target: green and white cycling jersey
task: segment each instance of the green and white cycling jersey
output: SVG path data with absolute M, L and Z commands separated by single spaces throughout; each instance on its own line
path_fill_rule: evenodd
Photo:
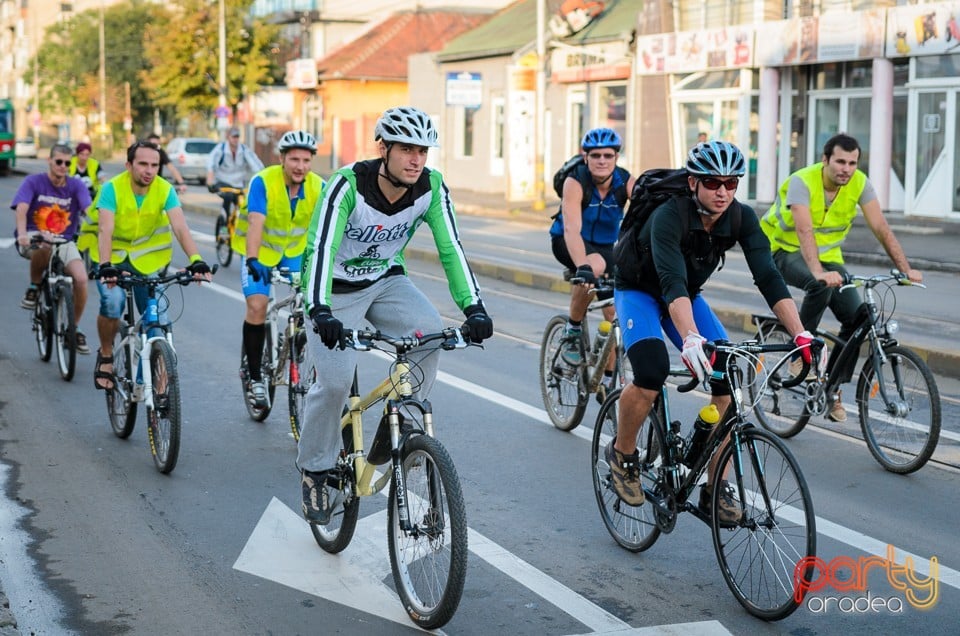
M 342 168 L 331 176 L 311 220 L 304 260 L 302 286 L 308 310 L 315 306 L 330 306 L 331 294 L 348 292 L 366 287 L 386 276 L 407 274 L 404 250 L 419 226 L 426 221 L 433 234 L 441 264 L 446 274 L 452 297 L 461 309 L 481 302 L 479 287 L 463 252 L 449 191 L 439 172 L 425 168 L 418 181 L 396 203 L 389 203 L 377 183 L 381 159 L 356 162 Z

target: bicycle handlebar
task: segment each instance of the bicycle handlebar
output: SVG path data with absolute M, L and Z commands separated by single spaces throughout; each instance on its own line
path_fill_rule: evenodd
M 770 353 L 793 353 L 800 349 L 792 343 L 776 344 L 762 344 L 754 340 L 749 340 L 739 343 L 733 343 L 725 341 L 706 342 L 703 346 L 705 353 L 709 356 L 718 351 L 736 355 Z M 809 345 L 812 356 L 811 362 L 803 361 L 803 369 L 791 380 L 785 381 L 781 384 L 781 388 L 790 388 L 798 385 L 805 381 L 811 367 L 819 367 L 819 361 L 826 343 L 821 339 L 815 337 Z M 690 381 L 677 387 L 678 392 L 685 393 L 694 389 L 701 381 L 694 375 Z M 671 371 L 671 375 L 678 376 L 693 375 L 687 369 L 682 372 L 678 371 Z
M 605 300 L 613 297 L 614 291 L 614 286 L 612 280 L 607 277 L 600 277 L 588 293 L 594 294 L 598 300 Z M 574 285 L 582 285 L 586 283 L 584 277 L 570 277 L 569 282 Z
M 373 342 L 381 342 L 393 347 L 397 353 L 406 352 L 416 349 L 434 341 L 441 340 L 440 348 L 446 350 L 465 348 L 471 344 L 466 331 L 463 327 L 448 327 L 437 333 L 425 334 L 417 333 L 410 336 L 397 337 L 384 334 L 379 331 L 344 329 L 343 344 L 358 351 L 366 351 L 373 348 Z
M 41 244 L 57 245 L 61 245 L 69 243 L 73 241 L 73 239 L 69 239 L 60 235 L 51 235 L 52 238 L 45 238 L 42 234 L 39 233 L 30 235 L 30 243 L 33 248 Z
M 115 279 L 117 285 L 125 289 L 132 288 L 138 286 L 151 286 L 156 287 L 174 283 L 186 286 L 194 282 L 203 282 L 200 280 L 196 280 L 193 273 L 185 269 L 164 276 L 154 277 L 147 276 L 125 272 L 121 272 L 121 276 Z M 211 268 L 211 275 L 215 274 L 219 268 L 219 264 L 214 264 Z
M 928 287 L 922 283 L 917 283 L 910 280 L 906 274 L 896 269 L 892 269 L 889 273 L 866 276 L 854 275 L 849 273 L 844 276 L 841 290 L 858 287 L 863 287 L 872 288 L 881 283 L 889 281 L 893 281 L 900 286 L 914 286 L 926 289 Z

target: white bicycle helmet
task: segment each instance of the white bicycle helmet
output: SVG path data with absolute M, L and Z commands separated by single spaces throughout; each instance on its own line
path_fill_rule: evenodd
M 313 154 L 316 154 L 316 140 L 313 135 L 305 131 L 299 130 L 289 131 L 283 135 L 278 143 L 277 151 L 282 154 L 291 149 L 304 149 L 309 151 Z
M 437 132 L 430 117 L 422 111 L 413 107 L 404 106 L 387 109 L 376 123 L 374 139 L 390 143 L 405 143 L 425 147 L 439 147 Z

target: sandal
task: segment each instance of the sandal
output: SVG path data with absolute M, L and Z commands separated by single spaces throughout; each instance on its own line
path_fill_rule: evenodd
M 112 371 L 103 371 L 102 366 L 108 364 L 112 366 L 114 359 L 112 355 L 108 356 L 103 356 L 98 348 L 94 374 L 95 388 L 98 390 L 112 391 L 116 386 L 115 382 L 116 378 Z M 109 385 L 100 383 L 99 380 L 105 380 L 109 382 Z

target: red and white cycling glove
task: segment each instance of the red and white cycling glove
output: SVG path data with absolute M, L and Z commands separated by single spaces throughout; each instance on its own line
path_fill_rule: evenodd
M 810 364 L 812 361 L 812 353 L 810 345 L 815 338 L 811 332 L 807 331 L 804 331 L 794 337 L 794 344 L 801 349 L 801 355 L 803 360 L 806 364 Z
M 702 345 L 708 341 L 698 334 L 690 331 L 684 340 L 681 352 L 681 359 L 685 365 L 698 380 L 702 382 L 706 380 L 713 371 L 712 365 L 713 357 L 708 358 Z

